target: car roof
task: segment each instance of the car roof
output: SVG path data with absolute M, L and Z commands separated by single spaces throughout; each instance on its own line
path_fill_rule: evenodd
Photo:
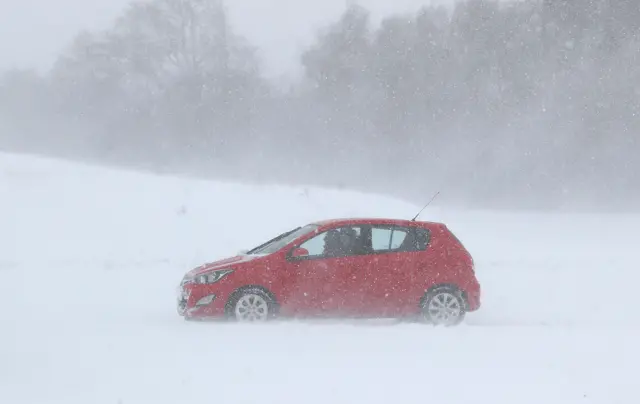
M 314 224 L 321 226 L 338 226 L 359 225 L 370 224 L 389 225 L 410 226 L 418 223 L 422 225 L 443 226 L 443 224 L 438 222 L 418 221 L 420 220 L 414 221 L 407 219 L 396 219 L 380 217 L 377 218 L 373 217 L 365 217 L 361 218 L 340 218 L 328 219 L 314 222 Z

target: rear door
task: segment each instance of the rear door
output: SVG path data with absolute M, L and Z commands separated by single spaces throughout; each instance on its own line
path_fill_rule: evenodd
M 367 309 L 370 315 L 379 316 L 395 316 L 415 310 L 415 303 L 412 297 L 420 286 L 415 284 L 416 272 L 421 256 L 426 246 L 425 238 L 427 236 L 424 230 L 411 227 L 405 227 L 390 225 L 372 225 L 371 230 L 371 257 L 365 281 L 368 292 L 366 297 Z

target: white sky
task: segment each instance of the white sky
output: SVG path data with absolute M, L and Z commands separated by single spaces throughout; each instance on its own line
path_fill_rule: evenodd
M 108 28 L 113 19 L 118 16 L 130 1 L 128 0 L 0 0 L 0 69 L 34 67 L 41 71 L 47 70 L 52 64 L 60 50 L 68 44 L 76 33 L 83 29 L 96 30 Z M 232 24 L 237 31 L 259 47 L 266 74 L 272 77 L 294 75 L 298 68 L 297 57 L 301 49 L 311 42 L 317 29 L 337 18 L 343 10 L 348 0 L 226 0 Z M 446 4 L 455 0 L 357 0 L 358 3 L 370 9 L 375 20 L 389 13 L 415 10 L 422 5 L 432 3 Z

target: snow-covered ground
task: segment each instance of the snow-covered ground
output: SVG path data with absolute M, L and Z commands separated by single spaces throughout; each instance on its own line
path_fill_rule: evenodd
M 205 261 L 219 258 L 253 246 L 295 225 L 335 216 L 379 216 L 412 217 L 420 207 L 380 196 L 310 188 L 260 187 L 152 176 L 23 156 L 0 154 L 0 404 L 256 403 L 299 404 L 360 403 L 488 403 L 495 404 L 640 403 L 635 374 L 639 356 L 640 318 L 635 307 L 640 268 L 634 259 L 640 217 L 625 215 L 568 215 L 454 211 L 434 207 L 427 209 L 421 218 L 447 222 L 473 254 L 483 289 L 483 308 L 468 316 L 465 325 L 450 329 L 436 329 L 415 324 L 308 322 L 255 325 L 184 322 L 175 312 L 174 289 L 184 272 Z

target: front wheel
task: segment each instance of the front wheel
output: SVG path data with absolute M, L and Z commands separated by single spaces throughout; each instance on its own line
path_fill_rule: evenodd
M 434 289 L 426 294 L 421 306 L 422 315 L 427 322 L 434 325 L 451 326 L 455 326 L 459 324 L 463 321 L 466 314 L 466 306 L 464 298 L 459 290 L 448 286 Z
M 248 288 L 237 292 L 230 300 L 227 309 L 227 316 L 232 319 L 238 322 L 264 322 L 272 319 L 276 313 L 276 304 L 269 294 L 259 288 Z

